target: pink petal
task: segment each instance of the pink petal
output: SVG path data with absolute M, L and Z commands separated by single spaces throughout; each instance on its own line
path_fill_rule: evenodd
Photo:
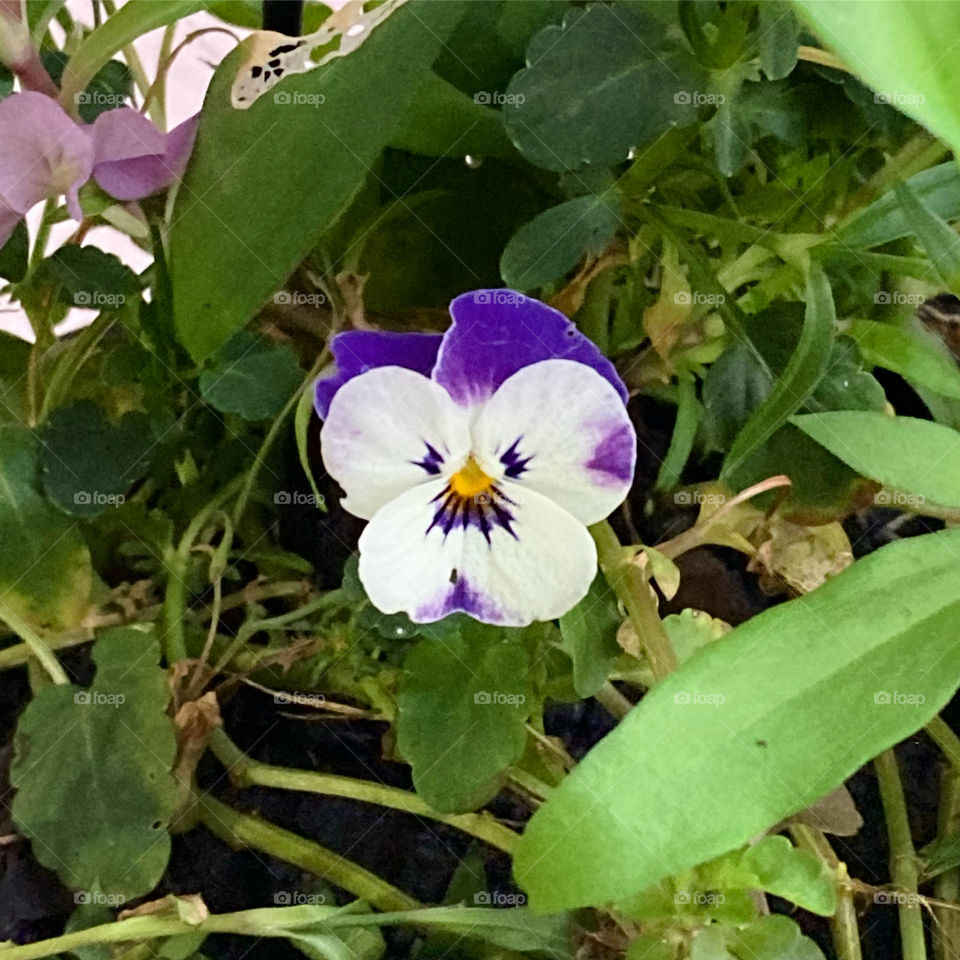
M 89 179 L 93 164 L 93 145 L 88 133 L 71 119 L 53 99 L 37 92 L 27 91 L 11 95 L 0 102 L 0 195 L 7 206 L 22 215 L 37 203 L 49 197 L 66 194 L 71 215 L 80 220 L 77 190 Z
M 149 125 L 160 141 L 158 152 L 151 154 L 137 154 L 128 141 L 126 149 L 118 140 L 111 140 L 112 159 L 100 160 L 101 155 L 108 156 L 107 145 L 97 150 L 98 159 L 93 172 L 96 182 L 108 193 L 119 200 L 133 200 L 145 197 L 169 186 L 182 176 L 192 150 L 199 115 L 185 121 L 164 137 L 143 117 L 143 122 Z M 122 111 L 111 111 L 97 119 L 94 127 L 102 118 Z M 112 137 L 117 131 L 111 130 Z
M 0 197 L 0 248 L 4 245 L 10 237 L 22 216 L 4 203 Z
M 165 137 L 146 117 L 131 107 L 123 107 L 101 113 L 93 122 L 94 161 L 96 165 L 146 156 L 162 155 L 165 151 Z

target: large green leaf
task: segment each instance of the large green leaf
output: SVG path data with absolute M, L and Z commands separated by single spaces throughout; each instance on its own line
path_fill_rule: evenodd
M 853 72 L 899 110 L 912 117 L 942 138 L 956 151 L 960 149 L 960 77 L 950 57 L 943 55 L 945 39 L 960 35 L 960 5 L 929 0 L 913 0 L 907 3 L 889 3 L 884 0 L 791 0 L 799 13 L 830 48 L 837 52 Z
M 534 37 L 527 50 L 528 67 L 515 75 L 508 88 L 503 112 L 507 131 L 520 151 L 533 163 L 550 170 L 575 169 L 586 163 L 611 165 L 625 161 L 631 148 L 640 148 L 674 126 L 696 119 L 695 93 L 703 89 L 704 76 L 689 53 L 663 23 L 635 4 L 598 4 L 568 12 L 562 26 L 548 26 Z
M 516 875 L 538 909 L 554 910 L 621 899 L 662 879 L 732 849 L 828 793 L 867 760 L 924 725 L 952 696 L 960 676 L 960 646 L 955 642 L 960 603 L 955 587 L 960 531 L 954 530 L 897 542 L 860 561 L 807 596 L 771 608 L 710 645 L 653 688 L 621 724 L 589 753 L 533 817 L 520 843 L 515 861 Z
M 882 413 L 859 411 L 833 411 L 792 417 L 792 422 L 837 457 L 861 474 L 887 486 L 944 507 L 960 508 L 960 433 L 945 425 L 910 417 L 892 417 Z
M 412 766 L 415 789 L 435 809 L 451 813 L 472 810 L 489 800 L 499 789 L 502 771 L 521 756 L 526 736 L 523 721 L 528 714 L 527 655 L 523 645 L 486 628 L 466 628 L 439 639 L 425 638 L 411 652 L 404 663 L 405 677 L 398 700 L 399 714 L 397 732 L 399 750 Z
M 40 470 L 38 445 L 33 434 L 18 425 L 0 426 L 0 604 L 9 606 L 24 619 L 45 627 L 75 626 L 87 612 L 92 579 L 90 554 L 74 522 L 51 506 L 42 496 L 39 489 Z
M 170 856 L 170 840 L 164 826 L 174 810 L 176 791 L 171 773 L 176 747 L 172 722 L 166 714 L 169 692 L 165 672 L 158 665 L 160 647 L 153 635 L 133 628 L 118 628 L 104 633 L 92 648 L 98 674 L 87 691 L 71 684 L 46 687 L 35 696 L 19 720 L 11 782 L 17 790 L 12 810 L 18 829 L 33 840 L 33 854 L 69 887 L 128 899 L 150 891 L 158 881 Z
M 174 292 L 174 316 L 180 338 L 196 361 L 203 360 L 247 322 L 309 252 L 364 181 L 378 155 L 399 128 L 440 47 L 464 10 L 462 3 L 411 0 L 375 29 L 359 51 L 310 72 L 285 79 L 277 90 L 243 112 L 230 107 L 229 88 L 244 55 L 242 49 L 227 57 L 213 78 L 203 108 L 194 156 L 177 196 L 170 238 L 170 269 Z

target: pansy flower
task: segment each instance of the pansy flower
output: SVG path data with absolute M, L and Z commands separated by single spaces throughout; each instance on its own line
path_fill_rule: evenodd
M 102 113 L 91 126 L 75 122 L 52 97 L 33 91 L 23 91 L 0 100 L 0 246 L 5 242 L 21 217 L 39 202 L 64 194 L 69 214 L 78 221 L 83 218 L 77 191 L 93 176 L 101 187 L 119 200 L 138 200 L 167 187 L 182 175 L 191 152 L 197 117 L 192 118 L 165 135 L 133 108 L 124 107 Z
M 457 297 L 449 307 L 453 323 L 444 335 L 352 331 L 338 335 L 331 344 L 338 371 L 317 383 L 315 403 L 323 422 L 320 442 L 325 468 L 347 493 L 342 506 L 368 522 L 360 538 L 359 575 L 373 604 L 386 613 L 405 612 L 416 622 L 432 622 L 459 611 L 489 623 L 516 627 L 561 616 L 585 596 L 597 569 L 596 549 L 586 526 L 606 518 L 624 499 L 632 481 L 637 441 L 625 407 L 627 392 L 612 364 L 564 315 L 542 303 L 507 290 L 480 290 Z

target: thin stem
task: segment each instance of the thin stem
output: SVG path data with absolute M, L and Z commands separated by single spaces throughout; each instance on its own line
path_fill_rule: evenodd
M 626 716 L 634 705 L 609 681 L 604 683 L 595 695 L 596 700 L 615 718 L 619 720 Z
M 70 679 L 44 639 L 14 612 L 7 604 L 0 600 L 0 616 L 25 642 L 31 653 L 43 667 L 54 683 L 59 684 L 70 684 Z
M 329 347 L 325 346 L 298 388 L 288 400 L 271 425 L 263 441 L 247 474 L 233 513 L 234 526 L 238 526 L 246 507 L 254 485 L 267 454 L 275 441 L 284 423 L 296 406 L 303 392 L 310 388 L 323 366 L 328 362 Z
M 659 615 L 656 599 L 642 571 L 625 556 L 622 545 L 607 520 L 589 527 L 597 547 L 600 568 L 626 610 L 656 679 L 662 679 L 676 669 L 676 656 Z
M 208 795 L 197 797 L 199 821 L 230 845 L 252 847 L 324 878 L 382 911 L 417 909 L 421 905 L 416 900 L 362 867 L 315 842 L 303 838 L 258 817 L 239 812 Z
M 875 758 L 874 762 L 889 838 L 891 878 L 898 891 L 905 895 L 898 906 L 903 960 L 927 960 L 923 921 L 918 893 L 919 872 L 897 761 L 891 748 Z
M 236 493 L 241 478 L 237 478 L 224 488 L 195 515 L 184 534 L 178 546 L 165 560 L 167 580 L 163 609 L 163 638 L 164 650 L 168 666 L 186 658 L 187 654 L 183 621 L 186 614 L 187 596 L 186 583 L 190 554 L 194 543 L 211 516 L 222 504 Z
M 837 879 L 837 908 L 830 920 L 832 938 L 838 960 L 861 960 L 862 956 L 856 909 L 852 888 L 845 881 L 847 877 L 846 865 L 839 860 L 828 840 L 819 829 L 803 824 L 793 824 L 788 830 L 797 846 L 816 855 L 821 862 Z
M 232 782 L 237 786 L 262 786 L 301 791 L 362 801 L 432 819 L 452 826 L 504 852 L 511 853 L 518 839 L 517 834 L 500 824 L 489 814 L 446 815 L 433 810 L 414 793 L 381 784 L 337 775 L 273 766 L 252 759 L 242 752 L 221 728 L 211 734 L 209 745 L 214 754 L 226 768 Z
M 937 843 L 955 834 L 960 827 L 960 739 L 940 717 L 935 717 L 926 727 L 927 732 L 940 748 L 949 765 L 943 770 L 939 791 Z M 960 917 L 955 910 L 938 905 L 933 907 L 937 922 L 933 928 L 935 950 L 940 960 L 954 960 L 960 953 Z M 943 872 L 934 879 L 934 892 L 937 899 L 955 905 L 960 897 L 960 870 L 955 868 Z

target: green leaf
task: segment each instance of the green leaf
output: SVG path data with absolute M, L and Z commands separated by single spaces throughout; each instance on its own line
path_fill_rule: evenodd
M 727 854 L 698 869 L 697 878 L 709 889 L 734 890 L 739 889 L 764 891 L 790 901 L 802 908 L 823 916 L 832 916 L 836 909 L 837 897 L 837 878 L 829 873 L 815 854 L 797 848 L 784 836 L 766 836 L 749 848 Z
M 759 7 L 758 45 L 761 68 L 770 80 L 782 79 L 791 73 L 797 62 L 797 55 L 800 32 L 800 25 L 788 3 L 778 0 L 765 0 Z
M 948 287 L 953 287 L 960 283 L 960 236 L 941 218 L 927 207 L 906 183 L 896 185 L 895 194 L 903 208 L 905 216 L 920 244 L 934 264 L 940 276 Z
M 631 4 L 612 6 L 597 3 L 587 8 L 570 10 L 561 26 L 548 26 L 534 37 L 527 50 L 527 68 L 517 73 L 510 82 L 503 112 L 508 134 L 530 162 L 549 170 L 575 169 L 586 163 L 609 165 L 625 161 L 631 148 L 642 147 L 672 127 L 690 122 L 697 116 L 692 94 L 703 88 L 704 75 L 693 59 L 661 22 Z
M 682 375 L 678 378 L 677 391 L 677 415 L 668 451 L 660 466 L 655 485 L 655 490 L 669 489 L 679 484 L 685 466 L 692 450 L 704 411 L 703 407 L 697 399 L 694 379 L 688 375 Z
M 911 494 L 943 507 L 960 508 L 960 437 L 954 429 L 935 423 L 910 417 L 892 417 L 883 413 L 855 411 L 833 411 L 792 417 L 791 422 L 844 462 L 864 476 L 896 490 Z
M 897 196 L 892 190 L 863 210 L 859 211 L 836 230 L 841 245 L 869 248 L 909 235 L 914 231 Z M 960 217 L 960 171 L 954 161 L 949 161 L 914 175 L 905 182 L 929 211 L 947 221 Z
M 236 414 L 247 420 L 254 421 L 274 417 L 299 386 L 304 376 L 293 350 L 286 346 L 272 345 L 242 330 L 219 350 L 199 378 L 200 393 L 206 402 L 222 413 Z
M 576 692 L 581 698 L 593 696 L 606 681 L 621 650 L 617 642 L 617 633 L 623 620 L 618 608 L 616 596 L 602 574 L 597 574 L 587 594 L 574 608 L 560 618 L 559 626 L 564 648 L 573 661 L 573 681 Z
M 936 56 L 946 38 L 960 34 L 960 7 L 950 3 L 907 3 L 893 5 L 880 0 L 821 2 L 817 0 L 792 0 L 794 7 L 829 47 L 887 102 L 914 119 L 947 142 L 955 152 L 960 150 L 960 114 L 955 107 L 960 97 L 960 78 L 949 60 Z
M 618 210 L 611 197 L 586 195 L 560 204 L 545 211 L 519 229 L 506 246 L 500 262 L 500 271 L 505 284 L 513 289 L 526 290 L 541 287 L 561 278 L 581 261 L 585 255 L 601 253 L 614 234 L 620 221 Z
M 703 419 L 702 424 L 708 446 L 713 449 L 727 450 L 752 414 L 768 396 L 771 388 L 768 374 L 760 365 L 747 345 L 736 339 L 710 366 L 703 381 L 702 394 Z
M 848 332 L 857 342 L 864 359 L 874 365 L 896 372 L 909 381 L 930 389 L 946 397 L 960 400 L 960 373 L 954 360 L 933 337 L 889 324 L 864 320 L 855 320 L 851 324 Z
M 727 948 L 736 960 L 823 960 L 823 954 L 812 939 L 804 936 L 794 919 L 780 915 L 768 915 L 755 921 L 743 929 L 730 931 Z
M 175 323 L 182 342 L 197 362 L 206 359 L 253 315 L 312 248 L 361 186 L 381 151 L 398 130 L 439 49 L 465 9 L 462 4 L 410 0 L 380 25 L 358 51 L 317 70 L 283 79 L 282 89 L 293 98 L 287 104 L 265 96 L 247 110 L 232 109 L 228 91 L 244 56 L 244 48 L 226 57 L 213 77 L 202 111 L 194 155 L 177 195 L 169 246 Z
M 55 409 L 42 430 L 42 472 L 44 489 L 49 499 L 65 512 L 78 517 L 94 517 L 124 502 L 124 494 L 146 468 L 150 451 L 154 443 L 147 416 L 139 413 L 128 413 L 115 424 L 110 424 L 99 407 L 90 400 L 82 400 L 73 404 Z
M 498 792 L 503 771 L 520 757 L 525 741 L 528 660 L 525 650 L 515 639 L 504 639 L 502 632 L 477 626 L 464 628 L 441 639 L 424 639 L 409 653 L 404 664 L 405 674 L 398 700 L 397 736 L 399 751 L 412 766 L 415 791 L 437 811 L 460 812 L 476 809 Z
M 786 368 L 761 406 L 753 413 L 736 438 L 725 460 L 721 476 L 726 482 L 735 487 L 741 483 L 744 462 L 749 454 L 775 433 L 804 403 L 814 390 L 826 370 L 832 346 L 835 317 L 832 295 L 825 275 L 819 266 L 813 265 L 807 281 L 806 304 L 804 323 L 798 344 Z
M 472 98 L 430 70 L 419 89 L 409 109 L 403 125 L 390 141 L 390 146 L 414 153 L 440 157 L 516 157 L 516 152 L 504 130 L 501 114 L 487 105 L 481 93 Z
M 40 626 L 64 628 L 77 625 L 87 612 L 93 575 L 88 549 L 74 523 L 50 505 L 41 495 L 39 485 L 39 449 L 34 435 L 18 425 L 0 426 L 0 596 L 19 616 Z
M 713 617 L 703 611 L 687 608 L 676 614 L 671 614 L 663 618 L 663 623 L 677 657 L 678 663 L 684 663 L 703 647 L 721 638 L 731 628 L 724 621 Z
M 136 275 L 116 256 L 93 246 L 80 247 L 74 244 L 66 244 L 43 262 L 43 268 L 61 284 L 59 297 L 61 302 L 70 306 L 103 310 L 120 308 L 127 298 L 139 293 L 140 285 Z
M 840 337 L 833 342 L 826 369 L 811 398 L 808 407 L 813 410 L 822 409 L 832 410 L 851 409 L 882 411 L 886 408 L 887 400 L 883 388 L 873 375 L 863 368 L 863 362 L 857 343 L 849 337 Z
M 923 875 L 926 881 L 960 865 L 960 832 L 954 832 L 938 839 L 929 844 L 920 851 L 923 864 Z
M 0 277 L 18 283 L 25 277 L 28 265 L 29 247 L 29 236 L 25 221 L 21 220 L 17 224 L 10 236 L 0 249 Z
M 76 103 L 81 120 L 87 123 L 92 123 L 100 113 L 127 105 L 132 89 L 132 78 L 129 67 L 120 60 L 110 60 L 103 65 L 84 90 L 76 95 Z M 61 84 L 69 56 L 64 51 L 52 50 L 42 52 L 42 60 L 55 84 Z
M 63 73 L 64 78 L 61 88 L 60 103 L 69 111 L 76 107 L 79 93 L 85 90 L 107 61 L 124 47 L 145 33 L 168 24 L 205 8 L 206 0 L 139 0 L 124 5 L 104 20 L 102 24 L 87 35 L 73 53 Z
M 296 406 L 294 428 L 299 460 L 304 473 L 310 485 L 315 501 L 315 505 L 321 510 L 326 512 L 325 498 L 318 488 L 310 462 L 308 440 L 308 433 L 312 420 L 314 408 L 314 390 L 311 384 L 301 395 Z
M 11 812 L 20 832 L 32 839 L 35 856 L 73 890 L 95 891 L 128 899 L 152 890 L 166 867 L 171 845 L 164 826 L 176 807 L 176 788 L 170 771 L 176 749 L 173 725 L 166 713 L 169 695 L 165 671 L 158 666 L 159 645 L 153 635 L 134 628 L 119 628 L 104 632 L 92 649 L 98 673 L 88 691 L 73 685 L 50 686 L 40 690 L 22 714 L 17 729 L 11 781 L 17 791 Z
M 660 681 L 610 734 L 594 747 L 530 820 L 514 858 L 516 875 L 537 909 L 555 910 L 622 899 L 663 879 L 734 848 L 788 816 L 813 804 L 870 758 L 923 726 L 952 697 L 960 671 L 960 647 L 954 641 L 960 605 L 954 586 L 960 531 L 953 530 L 896 542 L 863 559 L 805 597 L 779 605 L 747 621 Z M 883 611 L 883 616 L 864 616 L 864 611 Z M 891 604 L 890 597 L 910 599 Z

